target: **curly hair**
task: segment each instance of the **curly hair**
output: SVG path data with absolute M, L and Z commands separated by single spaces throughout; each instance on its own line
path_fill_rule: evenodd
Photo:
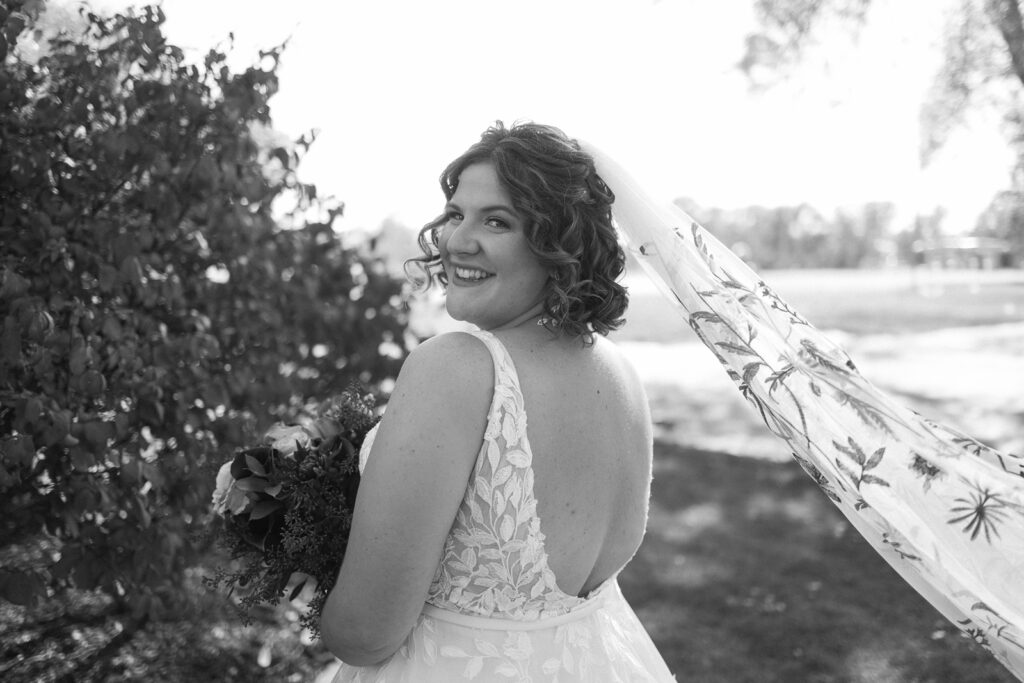
M 625 268 L 625 255 L 612 222 L 613 193 L 597 174 L 594 159 L 557 128 L 530 122 L 514 124 L 508 129 L 499 120 L 483 133 L 480 140 L 448 165 L 439 178 L 444 197 L 450 200 L 456 191 L 461 173 L 471 164 L 491 162 L 503 186 L 509 192 L 515 209 L 526 217 L 525 237 L 540 263 L 552 272 L 543 304 L 546 327 L 592 342 L 594 333 L 605 335 L 621 326 L 629 298 L 625 287 L 617 282 Z M 422 227 L 417 240 L 424 255 L 405 261 L 408 278 L 425 290 L 435 281 L 448 285 L 438 246 L 439 232 L 447 218 L 444 214 Z

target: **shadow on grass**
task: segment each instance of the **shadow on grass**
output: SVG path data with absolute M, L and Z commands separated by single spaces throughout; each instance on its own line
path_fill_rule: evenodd
M 721 683 L 1013 683 L 1014 679 L 979 646 L 964 637 L 899 578 L 860 537 L 796 465 L 688 449 L 661 440 L 657 443 L 650 519 L 646 541 L 620 578 L 622 589 L 680 682 Z M 206 593 L 196 571 L 189 578 L 187 609 L 153 619 L 101 661 L 89 663 L 91 653 L 115 638 L 122 620 L 93 595 L 77 595 L 31 611 L 8 605 L 0 606 L 1 681 L 64 681 L 89 682 L 156 681 L 167 683 L 207 681 L 313 681 L 333 659 L 321 644 L 305 641 L 297 625 L 297 610 L 289 604 L 257 612 L 254 625 L 244 628 L 223 595 Z
M 136 629 L 129 615 L 117 609 L 109 598 L 97 593 L 69 590 L 31 609 L 0 602 L 0 681 L 7 683 L 124 683 L 134 681 L 173 683 L 311 682 L 334 659 L 321 643 L 309 643 L 299 627 L 297 609 L 289 603 L 253 610 L 253 624 L 243 627 L 238 614 L 223 594 L 210 592 L 201 584 L 202 575 L 212 573 L 212 567 L 193 568 L 187 576 L 181 605 L 171 611 L 153 615 Z
M 658 442 L 647 538 L 634 560 L 619 578 L 624 592 L 679 680 L 712 683 L 830 682 L 915 683 L 935 682 L 1012 683 L 1015 679 L 981 647 L 965 637 L 898 577 L 856 532 L 795 463 L 776 463 L 693 450 Z

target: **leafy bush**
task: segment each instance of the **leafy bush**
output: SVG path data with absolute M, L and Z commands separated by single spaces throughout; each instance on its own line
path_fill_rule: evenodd
M 303 398 L 336 395 L 356 379 L 376 390 L 396 373 L 406 351 L 402 288 L 362 247 L 344 246 L 330 227 L 342 208 L 299 181 L 294 168 L 312 140 L 273 145 L 268 100 L 276 92 L 279 49 L 261 53 L 260 65 L 232 74 L 223 52 L 211 51 L 200 64 L 192 64 L 162 35 L 162 10 L 153 6 L 106 18 L 86 13 L 81 33 L 53 37 L 39 61 L 28 60 L 12 47 L 31 22 L 32 5 L 17 1 L 0 8 L 5 66 L 0 76 L 0 389 L 0 548 L 43 534 L 55 542 L 50 564 L 0 569 L 0 595 L 23 605 L 62 587 L 102 589 L 141 615 L 160 609 L 199 550 L 189 532 L 207 521 L 215 464 L 273 420 L 289 420 L 304 409 Z M 290 215 L 281 213 L 282 202 L 295 205 Z

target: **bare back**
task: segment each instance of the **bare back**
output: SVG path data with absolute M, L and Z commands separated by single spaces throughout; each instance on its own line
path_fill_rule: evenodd
M 544 329 L 502 332 L 497 335 L 509 351 L 519 376 L 528 422 L 527 428 L 533 454 L 537 508 L 550 565 L 562 591 L 571 595 L 586 595 L 626 564 L 640 545 L 646 525 L 651 474 L 652 434 L 649 410 L 643 387 L 632 367 L 612 343 L 601 337 L 587 348 L 577 340 L 552 340 Z

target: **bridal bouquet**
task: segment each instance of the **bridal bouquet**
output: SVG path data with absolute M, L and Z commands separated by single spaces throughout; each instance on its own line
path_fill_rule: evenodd
M 212 503 L 220 522 L 212 531 L 218 543 L 227 550 L 236 562 L 234 570 L 219 569 L 204 581 L 211 588 L 227 587 L 229 596 L 237 587 L 244 593 L 238 604 L 244 623 L 251 623 L 250 609 L 262 604 L 276 604 L 291 585 L 289 600 L 294 600 L 310 580 L 315 582 L 315 592 L 300 623 L 318 637 L 319 618 L 325 599 L 333 586 L 345 552 L 359 479 L 358 455 L 365 436 L 378 419 L 373 415 L 374 398 L 350 389 L 323 405 L 316 420 L 310 426 L 275 424 L 258 445 L 239 449 L 218 471 Z

